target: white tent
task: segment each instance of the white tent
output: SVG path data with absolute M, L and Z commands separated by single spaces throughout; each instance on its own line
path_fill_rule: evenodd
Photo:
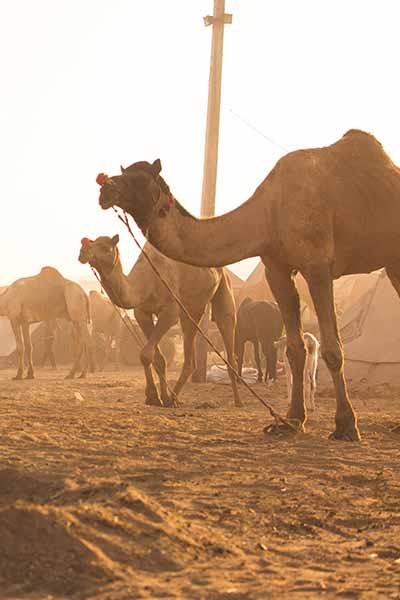
M 339 329 L 344 347 L 345 361 L 345 375 L 348 382 L 353 383 L 363 382 L 368 384 L 391 383 L 400 383 L 400 300 L 391 283 L 384 269 L 366 275 L 357 276 L 346 309 L 338 320 Z M 320 372 L 320 377 L 324 382 L 329 375 L 324 364 Z M 363 293 L 356 298 L 361 289 Z M 353 293 L 355 298 L 353 302 Z

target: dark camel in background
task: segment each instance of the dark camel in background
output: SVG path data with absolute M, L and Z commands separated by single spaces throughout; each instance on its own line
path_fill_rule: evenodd
M 103 295 L 95 290 L 91 290 L 89 294 L 89 298 L 92 321 L 92 329 L 93 347 L 101 346 L 103 351 L 100 358 L 97 361 L 100 371 L 103 371 L 111 356 L 115 344 L 115 359 L 117 367 L 119 369 L 120 357 L 120 350 L 123 321 L 123 317 L 115 306 Z M 99 343 L 101 339 L 103 343 Z
M 88 327 L 90 320 L 89 300 L 85 292 L 76 282 L 66 279 L 54 267 L 43 267 L 38 275 L 19 279 L 6 288 L 0 296 L 0 314 L 9 318 L 15 338 L 18 358 L 18 370 L 14 379 L 23 379 L 25 358 L 28 366 L 26 378 L 30 380 L 34 378 L 30 324 L 42 321 L 53 321 L 58 318 L 64 318 L 72 323 L 76 352 L 75 359 L 67 378 L 73 378 L 78 370 L 83 358 L 83 367 L 80 377 L 86 377 L 90 358 L 91 342 Z
M 237 322 L 235 336 L 235 351 L 238 363 L 238 374 L 242 374 L 243 357 L 246 341 L 253 343 L 255 361 L 257 366 L 258 376 L 258 382 L 263 382 L 263 373 L 261 365 L 259 349 L 260 344 L 266 360 L 265 384 L 269 381 L 275 381 L 276 376 L 277 351 L 274 343 L 281 337 L 283 329 L 283 321 L 278 307 L 276 303 L 265 301 L 255 301 L 248 297 L 242 301 L 237 312 Z
M 349 399 L 345 383 L 343 351 L 338 331 L 333 296 L 333 280 L 343 275 L 368 272 L 385 267 L 395 289 L 400 295 L 400 171 L 373 136 L 360 130 L 349 130 L 338 142 L 326 147 L 294 151 L 281 158 L 248 201 L 230 212 L 214 218 L 198 219 L 187 212 L 172 195 L 168 186 L 160 175 L 161 162 L 138 162 L 122 170 L 122 174 L 109 178 L 103 174 L 96 179 L 101 186 L 99 203 L 105 210 L 116 204 L 130 214 L 152 244 L 170 258 L 199 266 L 222 266 L 253 256 L 260 256 L 265 266 L 267 279 L 281 311 L 287 334 L 287 352 L 293 376 L 292 396 L 287 418 L 302 431 L 306 420 L 303 386 L 303 373 L 306 355 L 300 316 L 299 298 L 294 281 L 294 273 L 299 270 L 307 281 L 317 314 L 321 336 L 321 353 L 331 373 L 336 395 L 336 428 L 332 435 L 336 439 L 360 440 L 355 413 Z
M 93 241 L 86 238 L 82 240 L 79 259 L 82 263 L 88 263 L 98 271 L 103 286 L 112 301 L 118 306 L 128 309 L 133 308 L 136 319 L 147 339 L 147 343 L 142 350 L 140 355 L 146 378 L 146 404 L 170 406 L 175 405 L 179 394 L 195 367 L 194 354 L 194 341 L 197 331 L 194 325 L 178 305 L 164 284 L 151 268 L 143 252 L 128 275 L 124 275 L 118 249 L 119 235 L 112 237 L 102 236 Z M 170 260 L 149 244 L 145 244 L 145 252 L 177 296 L 182 302 L 196 323 L 200 322 L 208 304 L 211 303 L 213 317 L 223 338 L 229 362 L 234 365 L 234 333 L 236 321 L 235 303 L 229 276 L 224 269 L 206 268 L 197 268 Z M 166 384 L 166 363 L 158 346 L 161 339 L 171 327 L 180 319 L 184 342 L 184 363 L 179 377 L 174 387 L 171 399 Z M 235 375 L 229 370 L 235 405 L 241 406 Z M 154 382 L 151 366 L 153 362 L 160 377 L 161 400 Z M 153 323 L 156 315 L 157 322 Z

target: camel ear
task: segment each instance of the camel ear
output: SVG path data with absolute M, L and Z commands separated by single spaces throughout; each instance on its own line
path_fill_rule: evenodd
M 156 159 L 153 163 L 152 166 L 152 170 L 155 175 L 159 175 L 160 171 L 161 173 L 162 168 L 160 159 Z
M 124 174 L 126 170 L 122 165 L 120 165 L 120 169 L 122 174 Z
M 118 244 L 119 240 L 119 235 L 118 234 L 114 235 L 111 239 L 111 243 L 114 247 L 115 246 Z

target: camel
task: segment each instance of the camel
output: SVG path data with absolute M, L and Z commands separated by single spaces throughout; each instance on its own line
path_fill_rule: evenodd
M 119 364 L 119 358 L 122 329 L 122 317 L 120 313 L 106 297 L 96 291 L 92 290 L 89 294 L 89 298 L 92 322 L 92 336 L 95 340 L 97 336 L 101 336 L 104 340 L 104 354 L 99 364 L 100 370 L 103 370 L 105 365 L 110 357 L 114 343 L 116 347 L 116 357 L 117 367 Z
M 34 372 L 32 358 L 32 345 L 30 331 L 30 324 L 42 321 L 51 321 L 57 318 L 64 318 L 72 323 L 74 336 L 76 340 L 76 357 L 67 378 L 73 378 L 78 370 L 82 355 L 86 358 L 80 377 L 85 377 L 87 372 L 89 358 L 90 337 L 88 327 L 90 319 L 90 314 L 88 298 L 84 291 L 78 284 L 63 277 L 55 268 L 47 266 L 42 268 L 39 274 L 19 279 L 6 288 L 0 296 L 0 315 L 9 318 L 15 336 L 18 359 L 18 370 L 14 379 L 19 380 L 23 378 L 25 357 L 28 365 L 26 379 L 34 379 Z
M 263 377 L 263 373 L 260 360 L 259 347 L 260 344 L 266 360 L 265 384 L 276 381 L 276 374 L 277 352 L 274 343 L 282 336 L 283 322 L 277 303 L 261 300 L 256 302 L 247 296 L 241 303 L 237 312 L 237 322 L 235 338 L 235 353 L 237 357 L 238 365 L 238 374 L 242 374 L 243 357 L 246 342 L 249 341 L 253 344 L 255 361 L 257 366 L 258 376 L 257 381 L 262 383 Z
M 123 308 L 133 308 L 136 319 L 148 342 L 141 351 L 140 358 L 145 371 L 146 383 L 146 404 L 165 406 L 176 406 L 179 394 L 195 367 L 194 352 L 194 341 L 197 330 L 185 313 L 181 310 L 166 287 L 152 269 L 143 251 L 128 275 L 124 275 L 118 249 L 119 235 L 111 237 L 101 236 L 94 240 L 84 238 L 81 243 L 79 258 L 80 262 L 89 264 L 98 271 L 103 286 L 113 303 Z M 183 303 L 195 322 L 199 323 L 209 303 L 211 303 L 213 316 L 222 335 L 229 360 L 234 361 L 233 347 L 236 320 L 235 303 L 229 277 L 224 269 L 198 268 L 173 261 L 164 256 L 149 244 L 145 244 L 144 251 Z M 158 343 L 168 330 L 180 319 L 184 341 L 184 361 L 182 369 L 171 396 L 168 391 L 166 380 L 166 362 L 159 349 Z M 235 406 L 241 406 L 235 375 L 230 371 Z M 151 366 L 153 362 L 160 379 L 160 396 L 154 382 Z M 153 324 L 155 315 L 158 323 Z
M 59 329 L 59 326 L 56 319 L 52 319 L 44 322 L 44 328 L 42 340 L 44 343 L 44 350 L 41 362 L 41 366 L 44 367 L 48 359 L 52 368 L 55 369 L 57 368 L 55 356 L 54 351 L 54 345 L 56 333 Z
M 307 282 L 317 314 L 321 337 L 321 353 L 330 371 L 335 390 L 336 402 L 335 429 L 331 435 L 333 439 L 360 440 L 360 435 L 355 412 L 350 401 L 345 381 L 343 349 L 338 330 L 333 295 L 333 280 L 344 275 L 369 272 L 384 267 L 396 291 L 400 296 L 400 170 L 391 160 L 374 136 L 360 130 L 352 129 L 336 142 L 325 147 L 292 151 L 281 158 L 249 199 L 237 208 L 221 216 L 202 219 L 195 218 L 173 197 L 167 184 L 161 176 L 161 163 L 158 158 L 152 164 L 144 161 L 135 163 L 114 177 L 99 174 L 97 181 L 101 186 L 99 202 L 103 210 L 117 205 L 132 216 L 151 244 L 168 257 L 194 265 L 220 267 L 249 257 L 260 256 L 265 266 L 266 278 L 282 313 L 287 335 L 287 353 L 293 376 L 293 387 L 287 418 L 288 424 L 302 431 L 306 422 L 303 383 L 303 373 L 306 354 L 301 323 L 299 299 L 294 280 L 295 273 L 300 272 Z M 292 428 L 285 424 L 267 427 L 266 433 L 281 432 Z

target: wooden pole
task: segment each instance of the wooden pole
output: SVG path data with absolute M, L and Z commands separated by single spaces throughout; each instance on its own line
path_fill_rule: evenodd
M 225 0 L 214 0 L 214 9 L 213 16 L 204 16 L 204 22 L 206 26 L 212 25 L 212 41 L 209 80 L 208 103 L 203 178 L 201 205 L 201 217 L 207 217 L 213 216 L 215 212 L 215 204 L 217 173 L 221 92 L 223 48 L 224 25 L 232 23 L 232 15 L 225 13 Z M 207 367 L 207 344 L 203 338 L 197 335 L 196 344 L 196 357 L 197 367 L 192 377 L 192 382 L 205 382 Z M 203 330 L 207 333 L 209 320 L 209 307 L 202 323 Z

